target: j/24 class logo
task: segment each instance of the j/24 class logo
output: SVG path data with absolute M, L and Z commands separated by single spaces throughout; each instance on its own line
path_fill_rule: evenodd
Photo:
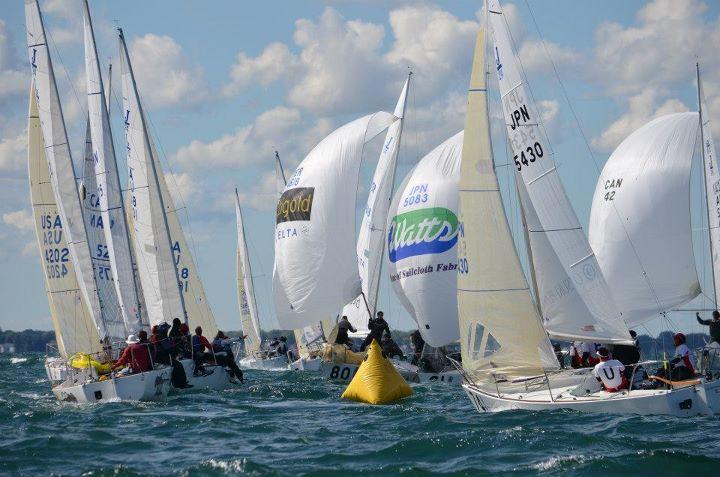
M 402 259 L 414 256 L 428 254 L 438 254 L 449 250 L 455 246 L 458 236 L 458 218 L 451 210 L 441 207 L 433 207 L 413 210 L 395 216 L 391 222 L 388 237 L 388 251 L 390 261 L 394 263 Z

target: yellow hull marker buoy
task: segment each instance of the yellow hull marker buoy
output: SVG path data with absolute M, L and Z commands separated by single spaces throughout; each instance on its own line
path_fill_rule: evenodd
M 372 404 L 387 404 L 408 396 L 412 395 L 412 389 L 388 359 L 383 356 L 381 349 L 377 342 L 373 340 L 369 348 L 368 354 L 350 383 L 341 396 L 344 399 Z

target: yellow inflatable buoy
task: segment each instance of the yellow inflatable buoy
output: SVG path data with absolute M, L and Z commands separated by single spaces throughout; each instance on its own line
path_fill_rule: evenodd
M 366 358 L 361 364 L 356 374 L 340 398 L 360 402 L 372 404 L 387 404 L 411 395 L 413 391 L 388 359 L 383 356 L 381 349 L 377 342 L 373 339 Z

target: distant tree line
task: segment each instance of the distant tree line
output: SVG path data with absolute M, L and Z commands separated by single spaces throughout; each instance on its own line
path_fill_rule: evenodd
M 15 349 L 17 353 L 28 352 L 42 352 L 46 351 L 46 344 L 55 343 L 55 335 L 53 331 L 26 330 L 18 332 L 9 330 L 5 331 L 0 328 L 0 343 L 11 343 L 15 345 Z

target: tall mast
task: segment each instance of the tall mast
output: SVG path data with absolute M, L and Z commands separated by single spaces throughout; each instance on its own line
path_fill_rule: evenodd
M 275 153 L 275 157 L 277 161 L 278 166 L 279 166 L 284 185 L 287 185 L 287 181 L 279 154 L 279 153 L 276 149 Z
M 138 93 L 137 85 L 122 29 L 118 28 L 120 43 L 122 50 L 132 82 L 134 95 L 137 103 L 139 120 L 144 133 L 143 136 L 145 144 L 144 145 L 150 155 L 150 161 L 151 165 L 158 198 L 161 207 L 165 234 L 169 244 L 170 256 L 176 281 L 176 285 L 180 283 L 180 278 L 175 261 L 175 257 L 173 251 L 173 243 L 170 234 L 164 201 L 162 196 L 158 173 L 148 134 L 148 129 L 145 122 L 144 114 Z M 188 316 L 183 293 L 179 292 L 180 301 L 185 323 L 188 324 Z
M 696 63 L 697 93 L 701 141 L 701 147 L 703 162 L 703 178 L 705 187 L 707 220 L 709 241 L 711 256 L 711 266 L 713 269 L 712 277 L 713 289 L 713 298 L 716 302 L 715 305 L 716 307 L 720 306 L 717 302 L 717 283 L 716 285 L 714 266 L 715 266 L 713 258 L 715 253 L 712 234 L 712 227 L 710 221 L 710 205 L 708 193 L 708 183 L 706 163 L 707 159 L 705 151 L 705 141 L 703 127 L 702 95 L 699 63 Z
M 110 114 L 111 98 L 112 76 L 112 63 L 109 63 L 108 68 L 108 77 L 107 75 L 108 82 L 107 80 L 108 85 L 106 93 L 106 106 L 108 113 L 108 117 Z

